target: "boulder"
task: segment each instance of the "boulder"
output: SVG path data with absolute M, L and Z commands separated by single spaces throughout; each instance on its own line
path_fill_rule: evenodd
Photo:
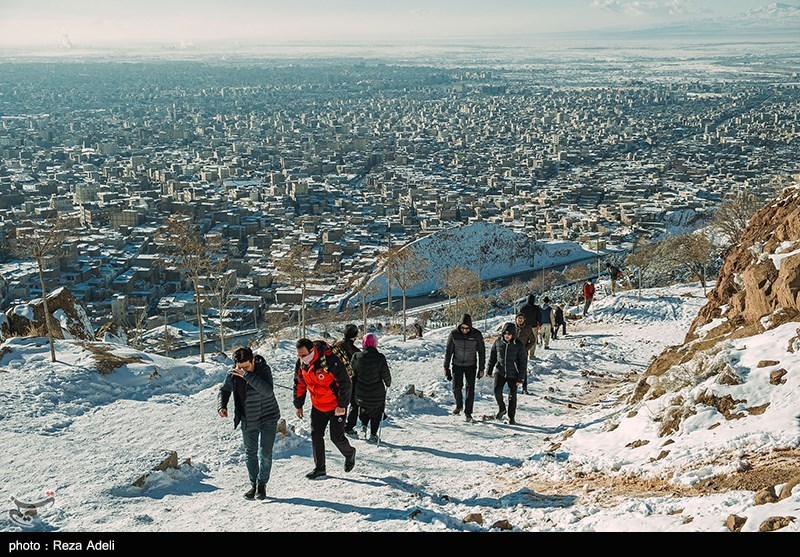
M 797 485 L 800 484 L 800 475 L 793 478 L 786 483 L 783 487 L 780 494 L 778 499 L 781 500 L 788 498 L 792 493 L 792 492 Z
M 771 517 L 762 522 L 759 528 L 759 532 L 764 532 L 775 531 L 783 528 L 791 524 L 796 518 L 792 516 L 787 516 L 785 517 Z
M 463 522 L 466 523 L 476 523 L 482 526 L 483 522 L 483 517 L 481 513 L 470 513 L 464 517 Z
M 762 360 L 757 364 L 757 368 L 762 368 L 774 366 L 780 364 L 780 361 L 772 360 Z
M 150 473 L 157 471 L 163 471 L 169 468 L 178 468 L 178 457 L 176 451 L 166 450 L 146 458 L 142 459 L 145 463 L 149 463 L 150 467 L 149 471 L 145 473 L 131 483 L 136 487 L 142 487 Z
M 777 302 L 781 307 L 794 309 L 800 312 L 800 253 L 784 258 L 781 262 L 774 290 Z
M 778 385 L 783 384 L 787 381 L 783 377 L 788 373 L 786 369 L 780 368 L 782 369 L 774 370 L 770 375 L 770 383 L 773 385 Z
M 505 519 L 504 519 L 496 521 L 491 528 L 494 529 L 507 530 L 511 530 L 514 528 L 513 527 L 509 521 Z
M 747 521 L 747 517 L 741 517 L 734 514 L 730 514 L 726 521 L 726 525 L 731 532 L 739 532 Z
M 774 485 L 769 487 L 765 488 L 755 494 L 754 501 L 754 505 L 761 505 L 778 501 L 778 497 L 775 492 Z
M 113 321 L 108 321 L 99 328 L 96 333 L 96 340 L 107 343 L 117 344 L 127 346 L 128 344 L 128 340 L 125 328 Z
M 47 299 L 48 309 L 50 313 L 54 337 L 61 339 L 95 340 L 94 331 L 85 310 L 67 288 L 61 287 L 48 294 Z M 6 312 L 8 334 L 19 336 L 28 336 L 34 334 L 40 336 L 46 335 L 46 328 L 44 316 L 44 304 L 40 297 L 26 304 L 22 304 L 9 308 Z

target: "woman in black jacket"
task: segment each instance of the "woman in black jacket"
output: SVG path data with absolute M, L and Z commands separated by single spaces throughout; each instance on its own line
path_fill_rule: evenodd
M 491 350 L 488 366 L 488 374 L 491 378 L 496 365 L 497 375 L 494 380 L 494 391 L 499 410 L 495 418 L 500 419 L 506 414 L 506 407 L 503 400 L 503 386 L 508 385 L 509 392 L 508 415 L 510 424 L 515 424 L 515 416 L 517 396 L 517 386 L 523 383 L 524 375 L 527 370 L 527 353 L 524 346 L 516 337 L 516 327 L 514 323 L 506 323 L 499 338 L 494 343 Z
M 369 422 L 370 429 L 369 443 L 378 443 L 377 434 L 380 422 L 384 414 L 386 399 L 386 390 L 391 384 L 391 376 L 385 356 L 377 351 L 377 337 L 371 333 L 367 333 L 363 338 L 362 343 L 363 351 L 355 353 L 351 361 L 355 382 L 355 397 L 364 431 Z

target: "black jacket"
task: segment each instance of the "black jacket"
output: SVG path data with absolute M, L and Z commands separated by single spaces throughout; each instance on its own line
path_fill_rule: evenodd
M 355 387 L 355 399 L 358 406 L 364 408 L 379 408 L 384 406 L 386 401 L 386 388 L 391 385 L 391 374 L 385 356 L 373 347 L 369 347 L 354 355 L 351 363 L 354 371 Z
M 564 310 L 559 307 L 558 307 L 554 310 L 555 322 L 557 325 L 565 323 L 563 311 Z
M 535 295 L 531 294 L 527 297 L 527 302 L 520 309 L 520 313 L 524 315 L 528 324 L 535 329 L 541 325 L 541 311 L 539 306 L 535 302 Z
M 352 359 L 353 355 L 361 351 L 354 345 L 354 339 L 343 338 L 339 340 L 334 343 L 334 345 L 342 348 L 346 354 L 348 358 Z
M 496 365 L 498 374 L 509 379 L 517 379 L 521 382 L 527 372 L 527 353 L 525 348 L 519 340 L 515 338 L 510 342 L 506 342 L 501 332 L 501 336 L 496 340 L 491 349 L 487 373 L 491 375 Z M 516 335 L 516 326 L 512 323 L 507 323 L 503 328 L 503 332 L 510 331 Z
M 245 421 L 249 427 L 261 427 L 265 424 L 272 421 L 277 422 L 280 417 L 280 411 L 274 393 L 273 377 L 270 368 L 262 356 L 256 355 L 254 359 L 254 372 L 245 372 L 244 379 L 229 373 L 220 388 L 218 395 L 218 409 L 226 409 L 232 392 L 234 399 L 234 429 L 241 421 Z
M 444 365 L 445 369 L 450 369 L 451 361 L 453 366 L 464 367 L 476 367 L 476 359 L 478 370 L 485 370 L 485 343 L 481 332 L 472 327 L 472 322 L 469 315 L 465 315 L 460 325 L 453 330 L 450 334 L 447 341 Z M 460 329 L 461 324 L 467 324 L 471 327 L 470 331 L 465 335 Z

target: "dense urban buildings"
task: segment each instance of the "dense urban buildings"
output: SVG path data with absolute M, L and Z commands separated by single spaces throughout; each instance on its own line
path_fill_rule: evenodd
M 716 59 L 723 72 L 673 63 L 594 60 L 579 66 L 557 63 L 499 68 L 436 66 L 371 61 L 227 62 L 8 62 L 0 65 L 0 291 L 4 308 L 41 294 L 36 265 L 11 255 L 18 229 L 51 217 L 71 215 L 80 219 L 61 256 L 47 261 L 46 278 L 51 287 L 67 285 L 86 308 L 95 328 L 110 320 L 153 328 L 165 323 L 194 319 L 194 299 L 188 271 L 163 254 L 164 220 L 175 214 L 192 215 L 206 239 L 215 237 L 226 247 L 226 271 L 234 288 L 227 325 L 232 329 L 254 328 L 265 318 L 297 312 L 300 294 L 279 266 L 294 246 L 307 246 L 311 277 L 305 293 L 314 308 L 332 308 L 364 277 L 374 272 L 381 251 L 460 224 L 481 221 L 505 225 L 537 241 L 568 240 L 611 252 L 628 247 L 636 240 L 695 225 L 727 195 L 744 190 L 764 194 L 796 171 L 800 126 L 800 81 L 780 55 L 766 56 L 745 68 L 736 57 Z M 212 323 L 216 312 L 210 301 L 204 313 Z

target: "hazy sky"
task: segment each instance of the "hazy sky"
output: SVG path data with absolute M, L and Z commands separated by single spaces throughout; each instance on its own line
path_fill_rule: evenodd
M 83 46 L 108 42 L 153 41 L 163 42 L 229 40 L 268 42 L 382 41 L 415 40 L 468 36 L 587 30 L 596 28 L 640 26 L 704 17 L 728 16 L 766 5 L 769 0 L 426 0 L 422 1 L 342 0 L 0 0 L 0 45 L 65 44 Z

